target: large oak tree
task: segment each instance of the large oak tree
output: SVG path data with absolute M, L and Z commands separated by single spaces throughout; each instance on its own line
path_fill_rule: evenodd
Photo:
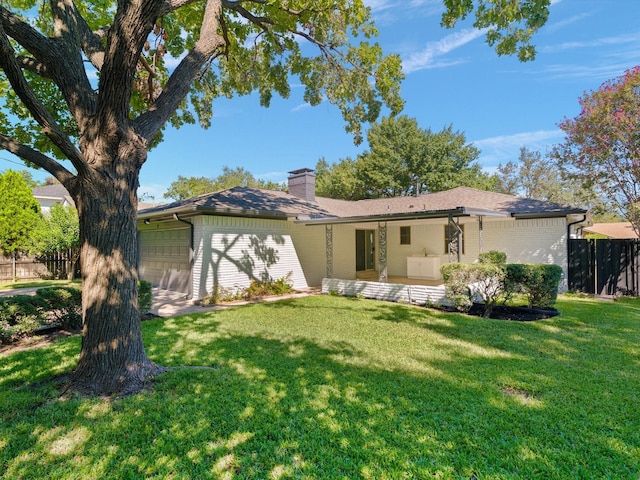
M 5 91 L 0 118 L 0 147 L 51 173 L 73 196 L 79 213 L 83 280 L 83 340 L 79 361 L 70 387 L 82 392 L 103 394 L 138 391 L 149 377 L 161 371 L 145 354 L 138 315 L 136 217 L 138 177 L 149 148 L 161 140 L 161 132 L 168 121 L 175 126 L 196 120 L 208 127 L 213 99 L 259 92 L 261 105 L 267 106 L 274 92 L 287 98 L 292 77 L 304 85 L 304 99 L 314 106 L 324 99 L 337 105 L 357 142 L 361 137 L 361 123 L 375 121 L 384 105 L 393 114 L 402 108 L 399 90 L 401 67 L 397 56 L 384 57 L 379 46 L 371 40 L 377 35 L 368 9 L 361 0 L 143 0 L 111 2 L 9 0 L 0 4 L 0 88 Z M 501 53 L 516 53 L 526 59 L 532 55 L 528 37 L 547 20 L 549 0 L 444 0 L 446 11 L 442 21 L 448 26 L 475 11 L 477 28 L 489 27 L 486 38 Z M 167 69 L 167 56 L 180 60 L 174 69 Z

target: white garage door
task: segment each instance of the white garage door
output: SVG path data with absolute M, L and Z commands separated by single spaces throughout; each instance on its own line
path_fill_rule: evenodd
M 155 286 L 164 289 L 190 294 L 191 277 L 190 260 L 190 228 L 184 228 L 144 231 L 139 232 L 139 274 L 141 278 L 150 282 Z

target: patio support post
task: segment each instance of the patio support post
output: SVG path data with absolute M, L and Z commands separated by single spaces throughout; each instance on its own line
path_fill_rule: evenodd
M 378 254 L 379 276 L 379 282 L 386 283 L 388 278 L 387 271 L 387 222 L 378 222 Z
M 481 214 L 479 217 L 478 215 L 479 233 L 479 253 L 483 253 L 483 217 Z
M 447 231 L 448 235 L 448 246 L 449 262 L 461 262 L 462 231 L 457 222 L 453 218 L 452 214 L 449 214 Z
M 329 224 L 325 226 L 326 252 L 326 278 L 333 278 L 333 225 Z

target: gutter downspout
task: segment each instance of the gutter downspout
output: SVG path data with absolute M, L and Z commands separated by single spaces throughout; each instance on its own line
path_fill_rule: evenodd
M 193 298 L 193 271 L 194 249 L 194 224 L 186 220 L 181 219 L 175 212 L 173 215 L 174 220 L 189 225 L 190 231 L 190 242 L 189 263 L 190 271 L 191 269 L 189 280 L 189 294 L 187 298 Z

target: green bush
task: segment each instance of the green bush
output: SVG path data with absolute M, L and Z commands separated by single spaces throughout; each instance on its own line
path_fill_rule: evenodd
M 44 307 L 41 313 L 41 320 L 43 324 L 57 324 L 66 329 L 77 329 L 82 327 L 82 296 L 81 289 L 74 287 L 47 287 L 36 290 L 35 299 L 40 299 Z
M 478 259 L 479 263 L 485 264 L 504 265 L 506 264 L 507 257 L 506 253 L 494 250 L 478 254 Z
M 452 302 L 457 309 L 463 311 L 468 311 L 476 297 L 484 303 L 484 316 L 489 318 L 494 306 L 505 297 L 505 270 L 502 266 L 490 263 L 463 264 L 459 262 L 442 265 L 441 270 L 445 285 L 445 294 L 447 299 Z
M 32 335 L 35 330 L 42 326 L 42 314 L 45 308 L 42 299 L 29 295 L 17 295 L 10 297 L 0 298 L 0 343 L 11 343 L 22 337 Z
M 11 343 L 23 337 L 32 335 L 40 327 L 52 325 L 58 325 L 66 329 L 77 329 L 82 327 L 82 293 L 80 287 L 47 287 L 36 290 L 35 295 L 17 295 L 0 299 L 0 343 Z M 148 282 L 141 280 L 139 284 L 139 305 L 141 314 L 148 313 L 152 304 L 152 285 Z
M 151 309 L 153 300 L 152 289 L 152 285 L 150 282 L 143 280 L 138 281 L 139 299 L 139 311 L 141 315 L 148 313 Z
M 546 308 L 553 308 L 557 299 L 558 286 L 562 276 L 562 269 L 558 265 L 550 264 L 506 264 L 506 282 L 507 290 L 511 293 L 523 293 L 527 298 L 529 308 L 537 307 Z
M 475 299 L 482 301 L 484 305 L 484 316 L 488 317 L 496 304 L 505 302 L 515 294 L 523 294 L 527 299 L 529 308 L 553 308 L 557 299 L 558 286 L 562 275 L 562 269 L 558 265 L 548 264 L 506 264 L 500 263 L 504 257 L 499 252 L 489 252 L 479 261 L 482 263 L 470 264 L 451 263 L 443 265 L 441 270 L 446 290 L 446 298 L 458 309 L 462 311 L 468 311 Z
M 248 287 L 242 288 L 229 289 L 218 285 L 215 286 L 210 295 L 206 296 L 202 301 L 202 305 L 208 305 L 244 299 L 248 300 L 265 296 L 280 295 L 291 293 L 293 289 L 290 278 L 291 272 L 287 276 L 274 280 L 264 281 L 253 279 Z
M 274 295 L 281 295 L 293 292 L 293 289 L 290 280 L 291 273 L 285 277 L 270 281 L 262 281 L 254 279 L 249 286 L 244 291 L 243 296 L 248 299 Z

